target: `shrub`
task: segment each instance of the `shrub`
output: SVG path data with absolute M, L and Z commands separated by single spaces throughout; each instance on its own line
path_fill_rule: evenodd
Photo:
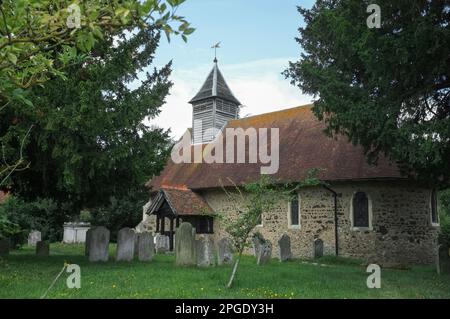
M 104 226 L 110 230 L 111 237 L 111 241 L 116 241 L 118 231 L 122 228 L 127 227 L 134 228 L 142 219 L 142 207 L 145 203 L 142 194 L 132 194 L 121 198 L 111 197 L 109 204 L 99 208 L 91 209 L 92 218 L 91 223 L 96 226 Z
M 70 218 L 71 213 L 71 205 L 64 203 L 57 203 L 50 199 L 37 199 L 34 201 L 28 202 L 16 196 L 10 196 L 7 201 L 0 205 L 0 216 L 6 216 L 7 220 L 15 226 L 15 232 L 9 236 L 13 245 L 17 247 L 25 243 L 28 233 L 32 230 L 37 230 L 41 232 L 43 240 L 48 240 L 52 242 L 62 240 L 63 223 Z

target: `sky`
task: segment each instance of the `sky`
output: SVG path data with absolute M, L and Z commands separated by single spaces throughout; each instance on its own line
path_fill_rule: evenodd
M 185 44 L 181 38 L 173 37 L 169 43 L 164 36 L 156 53 L 155 61 L 151 67 L 160 67 L 172 60 L 173 64 L 171 80 L 174 84 L 159 116 L 151 120 L 150 124 L 169 129 L 173 138 L 178 139 L 192 123 L 192 108 L 188 101 L 197 93 L 213 66 L 214 52 L 211 46 L 220 41 L 222 46 L 217 51 L 218 65 L 233 93 L 243 105 L 240 116 L 254 115 L 311 103 L 312 97 L 302 94 L 300 89 L 290 84 L 281 73 L 287 66 L 289 61 L 296 61 L 300 58 L 301 48 L 294 38 L 298 35 L 298 28 L 304 23 L 296 8 L 300 6 L 310 8 L 314 0 L 283 0 L 279 1 L 269 0 L 187 0 L 176 12 L 188 20 L 196 30 Z

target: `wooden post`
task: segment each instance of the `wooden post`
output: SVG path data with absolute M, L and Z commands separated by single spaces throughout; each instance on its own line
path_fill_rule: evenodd
M 173 251 L 174 245 L 173 238 L 174 240 L 174 219 L 172 216 L 170 219 L 170 231 L 169 233 L 170 251 Z
M 177 215 L 176 220 L 176 228 L 178 228 L 180 223 L 180 219 Z
M 160 231 L 160 218 L 157 214 L 156 221 L 156 233 L 159 233 Z
M 161 234 L 164 235 L 165 229 L 165 217 L 162 217 L 161 220 Z

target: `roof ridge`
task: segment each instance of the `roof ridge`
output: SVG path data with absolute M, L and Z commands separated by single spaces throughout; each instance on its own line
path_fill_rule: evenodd
M 257 114 L 241 118 L 228 121 L 231 122 L 237 122 L 242 121 L 247 119 L 251 119 L 257 117 L 271 115 L 278 113 L 282 113 L 290 111 L 297 109 L 310 108 L 311 108 L 315 105 L 312 103 L 308 103 L 310 104 L 299 105 L 301 106 L 292 107 L 285 109 L 273 111 L 265 113 Z

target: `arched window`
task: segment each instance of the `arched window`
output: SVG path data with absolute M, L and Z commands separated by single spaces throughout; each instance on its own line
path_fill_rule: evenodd
M 289 227 L 292 228 L 299 228 L 300 226 L 300 206 L 299 197 L 297 193 L 290 201 L 289 204 L 289 213 L 288 217 Z
M 358 192 L 354 194 L 352 204 L 353 210 L 352 215 L 353 227 L 358 228 L 368 228 L 370 227 L 369 204 L 369 200 L 365 192 Z

